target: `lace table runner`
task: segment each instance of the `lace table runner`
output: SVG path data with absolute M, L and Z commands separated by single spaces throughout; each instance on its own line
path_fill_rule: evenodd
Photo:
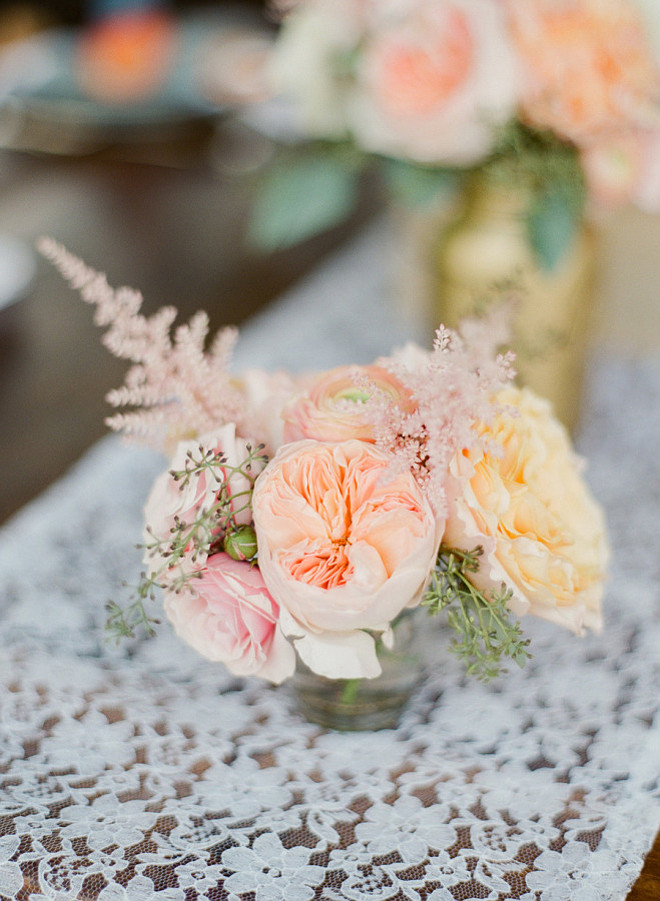
M 139 568 L 140 507 L 162 460 L 110 438 L 97 445 L 67 476 L 7 524 L 0 536 L 1 671 L 0 756 L 0 898 L 195 901 L 310 901 L 520 899 L 524 901 L 599 901 L 624 898 L 639 873 L 660 821 L 660 732 L 657 719 L 660 647 L 660 413 L 660 359 L 632 362 L 604 355 L 593 361 L 580 448 L 590 459 L 589 480 L 608 511 L 615 554 L 603 635 L 578 639 L 546 623 L 526 621 L 535 656 L 529 665 L 485 686 L 466 680 L 443 642 L 398 731 L 350 734 L 328 733 L 299 719 L 288 689 L 230 677 L 220 668 L 199 660 L 164 627 L 155 639 L 115 648 L 103 640 L 104 603 L 124 597 Z M 383 236 L 376 231 L 256 321 L 245 333 L 236 365 L 305 367 L 371 359 L 397 341 L 400 325 L 383 303 L 379 259 Z

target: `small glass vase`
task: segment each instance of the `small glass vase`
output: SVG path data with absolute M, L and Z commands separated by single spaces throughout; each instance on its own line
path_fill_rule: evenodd
M 428 625 L 429 616 L 426 607 L 403 611 L 392 624 L 393 642 L 390 648 L 377 638 L 377 655 L 382 668 L 381 674 L 377 678 L 331 679 L 316 674 L 299 660 L 291 683 L 299 712 L 310 722 L 338 731 L 372 731 L 396 727 L 414 690 L 421 680 L 425 662 L 423 647 L 424 632 Z

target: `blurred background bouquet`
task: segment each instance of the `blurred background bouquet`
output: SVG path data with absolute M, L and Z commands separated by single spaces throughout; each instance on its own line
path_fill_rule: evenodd
M 407 314 L 426 330 L 441 320 L 454 326 L 463 316 L 513 294 L 518 305 L 515 346 L 523 379 L 552 400 L 566 424 L 575 425 L 588 321 L 593 298 L 596 251 L 592 226 L 603 212 L 629 202 L 656 212 L 660 201 L 660 78 L 660 8 L 647 0 L 283 0 L 275 5 L 282 22 L 267 65 L 272 94 L 279 99 L 276 117 L 268 106 L 254 109 L 258 123 L 288 121 L 288 147 L 260 184 L 252 226 L 252 239 L 266 250 L 296 243 L 343 220 L 357 203 L 366 175 L 384 186 L 395 229 L 396 290 Z

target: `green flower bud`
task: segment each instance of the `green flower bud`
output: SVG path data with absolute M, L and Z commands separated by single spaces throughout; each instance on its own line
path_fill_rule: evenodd
M 227 533 L 224 539 L 223 547 L 225 552 L 236 561 L 248 561 L 253 559 L 257 553 L 257 542 L 255 530 L 250 526 L 245 525 L 239 527 L 233 531 Z

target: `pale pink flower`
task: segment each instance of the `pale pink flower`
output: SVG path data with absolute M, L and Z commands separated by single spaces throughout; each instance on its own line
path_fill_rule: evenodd
M 604 135 L 632 127 L 645 127 L 657 116 L 654 106 L 660 82 L 658 69 L 638 11 L 629 0 L 507 0 L 512 32 L 525 67 L 522 113 L 533 126 L 550 129 L 579 145 L 584 145 Z
M 421 0 L 415 3 L 383 3 L 374 16 L 355 64 L 355 86 L 349 98 L 349 127 L 359 145 L 369 151 L 431 164 L 468 165 L 485 158 L 494 146 L 497 128 L 514 116 L 517 99 L 517 65 L 506 30 L 502 6 L 499 0 Z
M 396 455 L 398 463 L 410 469 L 432 504 L 439 519 L 446 517 L 446 484 L 450 463 L 457 451 L 481 440 L 474 428 L 476 423 L 492 419 L 497 411 L 492 402 L 492 395 L 509 382 L 515 374 L 510 354 L 500 355 L 496 350 L 509 340 L 509 310 L 504 304 L 483 317 L 463 320 L 457 332 L 442 326 L 437 330 L 432 352 L 410 344 L 379 362 L 387 366 L 411 392 L 415 405 L 412 412 L 395 405 L 377 407 L 373 410 L 378 432 L 377 445 Z
M 255 435 L 264 446 L 268 456 L 272 456 L 284 441 L 284 420 L 282 415 L 285 405 L 304 388 L 306 381 L 303 377 L 295 378 L 284 372 L 271 373 L 264 370 L 254 368 L 243 371 L 235 383 L 245 399 L 246 417 L 250 434 Z
M 155 539 L 163 544 L 159 551 L 166 551 L 177 521 L 189 526 L 202 514 L 209 511 L 217 501 L 221 490 L 226 498 L 233 525 L 248 525 L 253 520 L 248 498 L 252 483 L 263 467 L 266 461 L 258 455 L 251 461 L 249 474 L 242 466 L 256 446 L 253 442 L 239 437 L 233 424 L 227 424 L 216 431 L 195 440 L 180 442 L 167 470 L 155 479 L 144 509 L 145 528 L 144 541 L 146 547 L 144 562 L 151 574 L 157 573 L 164 563 L 158 551 L 149 550 Z M 221 456 L 223 461 L 190 476 L 187 480 L 174 478 L 172 472 L 182 472 L 191 466 L 190 454 L 197 461 L 208 454 Z M 190 547 L 191 564 L 201 565 L 207 558 L 203 549 Z M 221 537 L 227 521 L 218 520 L 216 530 L 217 538 Z
M 514 593 L 509 606 L 517 616 L 529 613 L 562 625 L 579 634 L 585 628 L 601 629 L 601 601 L 608 555 L 603 512 L 592 497 L 582 477 L 580 462 L 573 452 L 565 428 L 553 417 L 550 405 L 527 389 L 510 388 L 499 393 L 497 402 L 518 412 L 501 412 L 485 431 L 497 453 L 477 448 L 457 454 L 450 469 L 456 480 L 444 541 L 453 546 L 470 550 L 481 545 L 485 551 L 473 582 L 482 588 L 498 590 L 503 582 Z
M 232 674 L 239 676 L 256 675 L 278 684 L 292 675 L 295 667 L 295 653 L 278 628 L 279 609 L 277 604 L 269 593 L 258 568 L 248 563 L 232 560 L 227 554 L 219 553 L 210 557 L 201 571 L 201 577 L 190 580 L 180 593 L 169 591 L 164 592 L 164 609 L 178 636 L 200 654 L 212 661 L 223 663 Z
M 390 472 L 391 456 L 367 442 L 354 440 L 333 444 L 305 440 L 284 446 L 259 477 L 253 499 L 253 512 L 258 541 L 260 570 L 271 593 L 280 605 L 280 624 L 284 634 L 293 639 L 300 657 L 313 671 L 330 678 L 374 677 L 380 673 L 373 635 L 363 629 L 382 633 L 405 607 L 417 605 L 435 559 L 442 525 L 436 521 L 429 504 L 410 472 Z
M 222 329 L 208 342 L 209 320 L 205 312 L 197 312 L 188 323 L 172 328 L 178 312 L 174 307 L 162 307 L 148 318 L 139 312 L 144 301 L 140 292 L 127 288 L 112 289 L 103 274 L 92 269 L 52 239 L 44 238 L 39 241 L 40 250 L 95 310 L 95 323 L 107 329 L 102 340 L 110 352 L 120 358 L 132 361 L 123 386 L 108 393 L 107 400 L 115 407 L 134 407 L 129 412 L 118 413 L 106 421 L 110 427 L 171 453 L 178 441 L 209 432 L 233 421 L 245 435 L 247 430 L 241 428 L 244 400 L 232 383 L 229 368 L 238 331 L 229 327 Z
M 386 369 L 377 365 L 357 366 L 347 365 L 324 372 L 312 380 L 304 394 L 295 397 L 283 408 L 282 415 L 284 422 L 284 441 L 289 442 L 305 438 L 311 438 L 322 441 L 340 441 L 355 438 L 367 441 L 375 441 L 376 431 L 367 404 L 374 397 L 396 405 L 401 411 L 412 412 L 414 404 L 410 393 L 400 380 Z

